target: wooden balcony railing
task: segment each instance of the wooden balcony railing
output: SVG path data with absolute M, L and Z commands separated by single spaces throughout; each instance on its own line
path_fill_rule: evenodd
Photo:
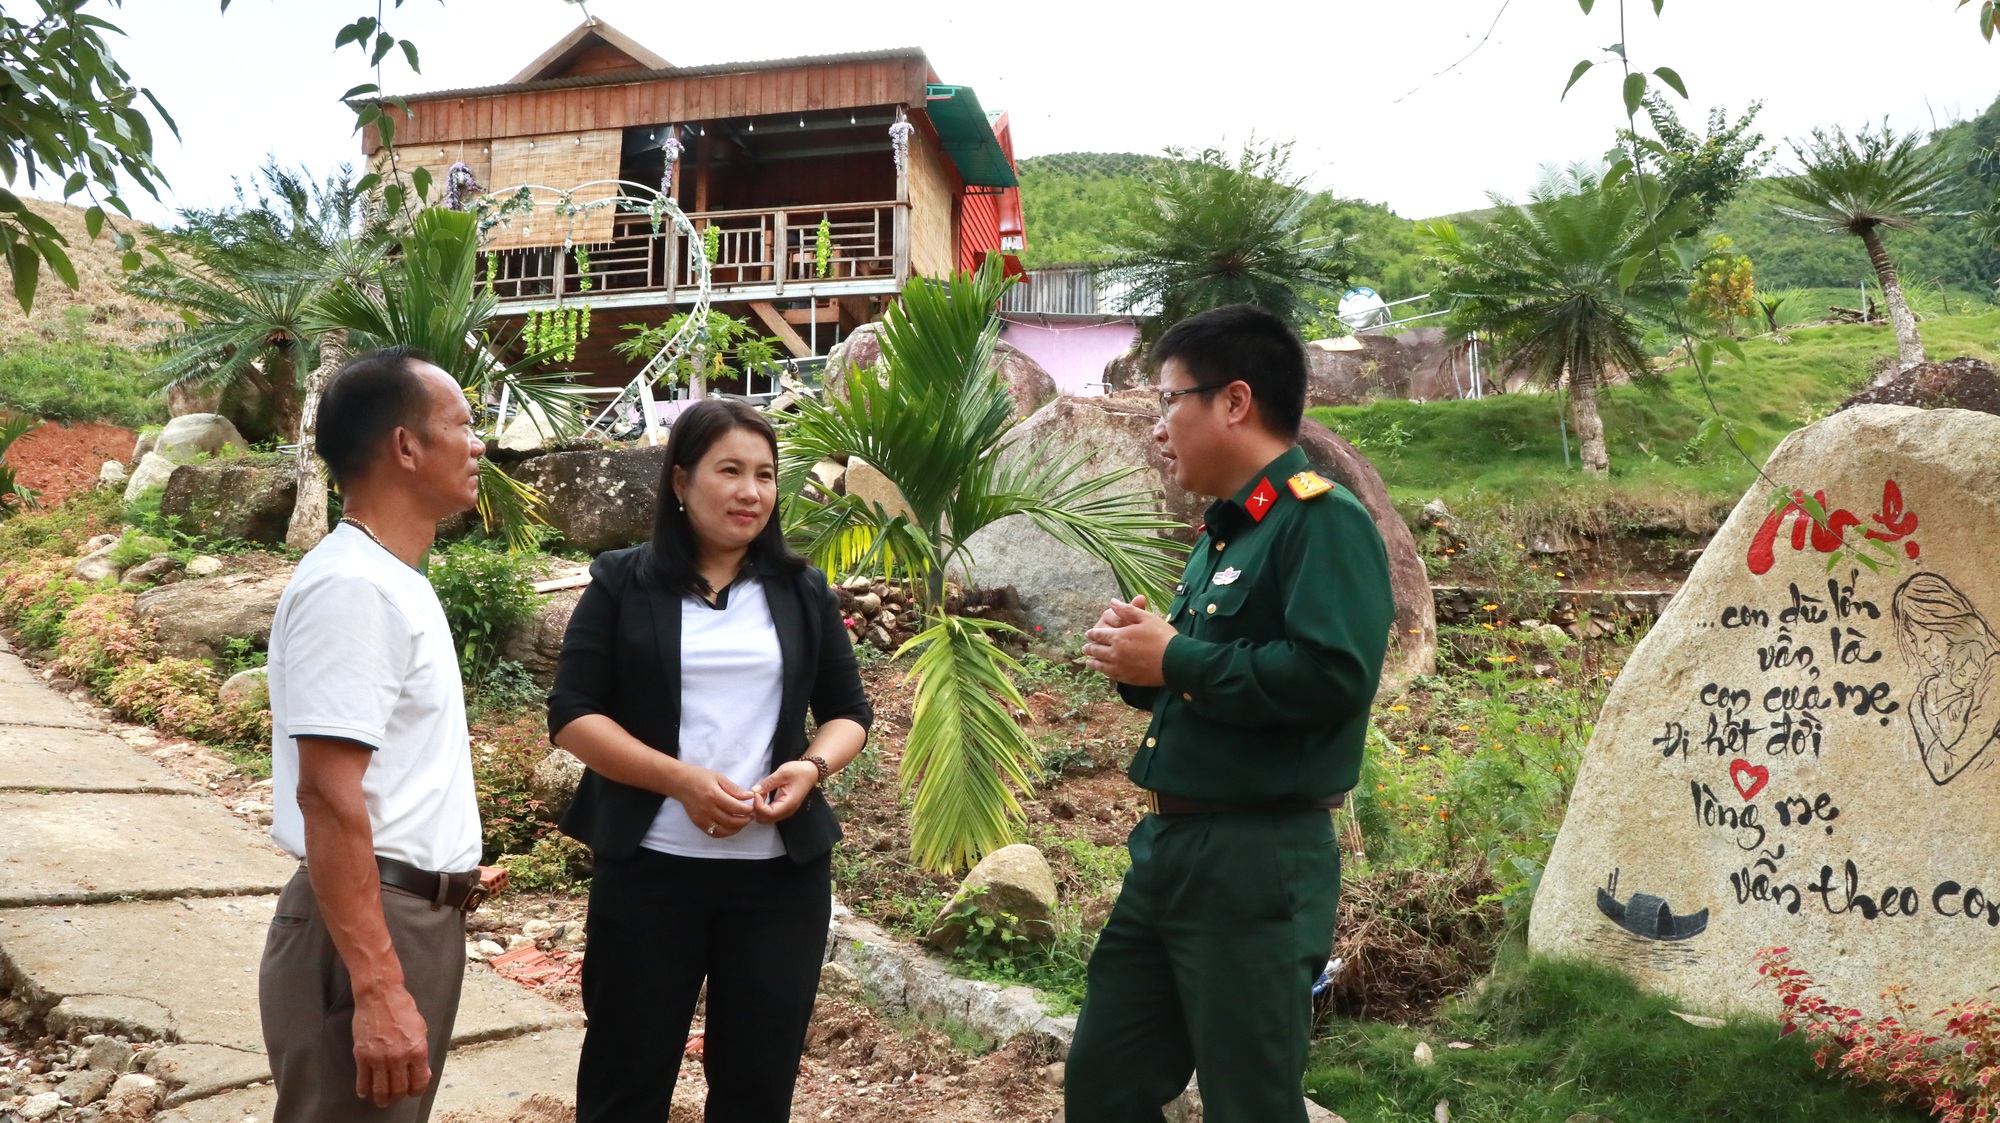
M 903 281 L 908 275 L 908 205 L 885 202 L 777 209 L 700 212 L 688 215 L 700 239 L 710 227 L 718 230 L 709 281 L 715 293 L 756 288 L 782 297 L 787 285 L 856 281 Z M 656 233 L 647 213 L 624 213 L 616 216 L 612 242 L 588 245 L 592 294 L 663 292 L 669 300 L 694 285 L 688 235 L 665 225 Z M 552 247 L 500 251 L 492 288 L 503 302 L 547 300 L 559 291 L 567 298 L 582 292 L 574 252 Z M 828 224 L 830 241 L 826 274 L 820 277 L 815 257 L 821 221 Z

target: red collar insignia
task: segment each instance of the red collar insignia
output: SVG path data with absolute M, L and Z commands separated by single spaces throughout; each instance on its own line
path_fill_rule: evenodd
M 1260 522 L 1270 510 L 1277 497 L 1277 492 L 1268 479 L 1264 477 L 1245 501 L 1245 508 L 1256 523 Z

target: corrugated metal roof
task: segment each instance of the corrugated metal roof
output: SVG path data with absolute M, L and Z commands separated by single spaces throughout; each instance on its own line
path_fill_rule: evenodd
M 436 99 L 490 96 L 502 94 L 640 83 L 671 78 L 685 78 L 849 63 L 911 59 L 922 60 L 929 71 L 928 58 L 920 48 L 908 47 L 849 53 L 644 70 L 624 70 L 588 75 L 402 95 L 411 103 Z

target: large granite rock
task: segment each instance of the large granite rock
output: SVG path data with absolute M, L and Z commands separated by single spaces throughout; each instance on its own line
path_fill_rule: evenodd
M 636 544 L 651 537 L 666 445 L 639 446 L 588 451 L 553 453 L 528 460 L 513 468 L 512 475 L 542 493 L 546 519 L 572 547 L 594 553 Z
M 140 456 L 125 484 L 122 496 L 124 502 L 132 503 L 144 492 L 153 488 L 164 488 L 178 465 L 173 459 L 156 451 L 148 450 Z
M 828 396 L 846 399 L 846 382 L 852 370 L 859 368 L 864 369 L 876 365 L 881 359 L 879 324 L 873 322 L 858 326 L 848 337 L 829 350 L 822 377 L 822 389 Z
M 153 622 L 162 651 L 185 658 L 220 659 L 230 638 L 243 638 L 260 648 L 268 643 L 272 620 L 293 568 L 288 567 L 269 573 L 247 573 L 202 580 L 189 580 L 140 592 L 134 604 L 139 618 Z
M 881 507 L 890 516 L 912 517 L 914 513 L 896 484 L 872 465 L 857 458 L 851 458 L 840 478 L 842 493 Z
M 570 617 L 581 597 L 583 589 L 567 589 L 545 595 L 535 613 L 507 633 L 501 641 L 501 656 L 519 664 L 544 686 L 551 685 Z
M 236 426 L 227 418 L 214 413 L 188 413 L 171 419 L 160 432 L 152 450 L 178 462 L 187 462 L 202 454 L 215 455 L 226 446 L 233 446 L 238 450 L 246 449 L 248 444 Z
M 1209 500 L 1181 489 L 1169 477 L 1152 434 L 1157 420 L 1157 396 L 1143 389 L 1090 398 L 1061 397 L 1015 429 L 1017 456 L 1041 440 L 1086 455 L 1077 479 L 1137 466 L 1138 470 L 1112 487 L 1116 491 L 1150 490 L 1159 496 L 1161 513 L 1183 525 L 1169 536 L 1191 545 Z M 984 587 L 1015 586 L 1027 608 L 1030 623 L 1048 635 L 1077 637 L 1095 623 L 1119 589 L 1108 568 L 1089 556 L 1063 545 L 1021 516 L 1004 519 L 969 538 L 971 581 Z M 1397 611 L 1380 688 L 1385 695 L 1401 691 L 1413 675 L 1434 671 L 1436 652 L 1435 606 L 1424 565 L 1411 532 L 1394 508 L 1377 470 L 1352 445 L 1310 418 L 1302 425 L 1301 444 L 1316 470 L 1355 493 L 1369 511 L 1386 543 Z
M 973 867 L 928 934 L 928 941 L 941 951 L 951 952 L 964 943 L 973 916 L 987 917 L 1017 933 L 1048 946 L 1055 938 L 1053 915 L 1057 894 L 1053 873 L 1042 853 L 1030 844 L 1018 843 L 994 850 Z M 972 900 L 970 915 L 959 907 Z
M 1613 686 L 1586 753 L 1570 807 L 1535 900 L 1529 935 L 1533 951 L 1606 960 L 1696 1009 L 1776 1011 L 1777 995 L 1757 983 L 1753 955 L 1762 947 L 1787 946 L 1836 1003 L 1879 1014 L 1883 988 L 1901 984 L 1921 1012 L 1988 995 L 2000 957 L 2000 625 L 2000 573 L 1991 550 L 2000 528 L 2000 418 L 1978 412 L 1878 406 L 1850 408 L 1791 435 L 1764 468 L 1828 515 L 1821 525 L 1795 501 L 1776 506 L 1762 483 L 1745 496 Z
M 1012 345 L 1002 341 L 996 343 L 992 366 L 1006 385 L 1015 403 L 1015 419 L 1024 419 L 1058 396 L 1058 389 L 1053 378 L 1037 361 Z M 879 324 L 871 323 L 861 326 L 829 352 L 822 377 L 822 391 L 831 397 L 846 400 L 848 378 L 854 369 L 872 367 L 881 361 Z
M 297 462 L 261 462 L 243 458 L 183 464 L 174 470 L 165 487 L 160 509 L 162 515 L 179 517 L 182 529 L 197 530 L 208 537 L 233 538 L 273 545 L 283 544 L 297 495 Z
M 994 366 L 1015 402 L 1015 420 L 1023 420 L 1059 395 L 1053 378 L 1038 362 L 1011 344 L 1001 341 L 995 344 Z
M 1393 336 L 1371 334 L 1316 341 L 1306 348 L 1309 361 L 1307 403 L 1309 407 L 1351 405 L 1378 398 L 1406 398 L 1425 402 L 1473 396 L 1474 388 L 1468 353 L 1462 340 L 1447 340 L 1441 328 L 1414 328 Z

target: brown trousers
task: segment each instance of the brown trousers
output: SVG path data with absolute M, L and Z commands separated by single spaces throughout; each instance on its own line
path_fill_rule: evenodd
M 427 1026 L 432 1080 L 424 1093 L 381 1108 L 355 1094 L 356 1066 L 352 1051 L 353 994 L 350 977 L 326 926 L 303 863 L 279 897 L 261 965 L 259 999 L 264 1038 L 278 1096 L 273 1123 L 423 1123 L 428 1119 L 442 1074 L 458 1006 L 465 967 L 464 912 L 385 885 L 382 900 L 385 919 L 409 991 Z

